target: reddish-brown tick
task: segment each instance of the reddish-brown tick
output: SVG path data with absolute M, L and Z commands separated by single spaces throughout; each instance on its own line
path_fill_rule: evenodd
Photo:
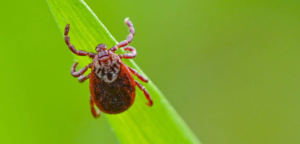
M 127 38 L 127 39 L 107 50 L 107 46 L 105 44 L 101 44 L 97 45 L 95 49 L 97 53 L 88 52 L 80 50 L 76 50 L 74 46 L 70 42 L 70 37 L 68 36 L 70 25 L 68 24 L 65 29 L 65 41 L 71 51 L 75 54 L 79 56 L 89 56 L 94 61 L 78 71 L 75 70 L 78 63 L 77 62 L 72 66 L 71 73 L 73 77 L 78 77 L 79 82 L 83 82 L 89 78 L 90 78 L 89 86 L 91 95 L 90 98 L 90 105 L 92 114 L 96 118 L 100 116 L 100 112 L 97 112 L 94 106 L 94 103 L 102 112 L 112 114 L 117 114 L 122 112 L 126 110 L 133 104 L 135 97 L 135 85 L 144 92 L 144 94 L 148 101 L 147 105 L 152 106 L 153 102 L 150 96 L 145 87 L 135 80 L 133 78 L 132 74 L 136 75 L 140 80 L 147 83 L 149 81 L 135 70 L 126 65 L 122 62 L 121 58 L 132 59 L 137 55 L 136 51 L 132 46 L 127 46 L 133 39 L 135 32 L 133 25 L 130 20 L 126 17 L 125 22 L 129 28 L 130 33 Z M 115 51 L 122 47 L 127 51 L 131 52 L 127 54 L 116 55 Z M 88 68 L 91 68 L 91 73 L 86 76 L 84 74 Z

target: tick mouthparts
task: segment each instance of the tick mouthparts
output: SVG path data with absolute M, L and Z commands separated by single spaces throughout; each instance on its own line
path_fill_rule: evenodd
M 103 52 L 99 52 L 98 56 L 100 60 L 107 60 L 109 58 L 108 51 L 101 51 Z
M 102 56 L 101 58 L 100 56 L 100 61 L 104 61 L 110 58 L 108 57 L 110 56 Z
M 108 51 L 106 50 L 98 53 L 98 57 L 101 59 L 103 57 L 108 56 Z

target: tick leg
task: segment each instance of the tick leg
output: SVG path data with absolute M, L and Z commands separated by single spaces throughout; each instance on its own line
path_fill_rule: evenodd
M 90 98 L 90 103 L 91 111 L 94 117 L 94 118 L 98 118 L 100 115 L 100 111 L 97 111 L 94 106 L 94 100 L 93 102 L 91 95 Z
M 64 33 L 65 37 L 65 41 L 71 51 L 75 54 L 79 56 L 89 56 L 91 58 L 95 58 L 93 57 L 97 54 L 93 53 L 80 50 L 76 50 L 74 46 L 74 44 L 73 46 L 70 42 L 70 37 L 68 35 L 70 28 L 70 24 L 69 24 L 65 27 L 65 31 Z
M 145 96 L 148 101 L 148 103 L 145 103 L 149 106 L 152 106 L 153 104 L 153 102 L 150 95 L 144 86 L 139 83 L 140 82 L 135 81 L 136 85 L 140 88 L 139 89 L 143 91 Z
M 132 46 L 128 46 L 123 49 L 126 51 L 130 51 L 130 53 L 124 54 L 120 54 L 119 57 L 122 58 L 131 59 L 135 57 L 136 57 L 137 53 L 135 49 L 136 48 L 130 47 Z
M 128 19 L 130 18 L 126 18 L 125 20 L 125 24 L 129 27 L 129 31 L 130 33 L 127 37 L 127 39 L 121 42 L 115 46 L 109 49 L 111 51 L 115 51 L 119 48 L 126 46 L 133 40 L 133 37 L 135 33 L 135 32 L 132 22 Z
M 148 79 L 143 76 L 134 69 L 129 67 L 127 68 L 142 81 L 146 83 L 148 82 Z
M 78 79 L 80 83 L 82 83 L 86 80 L 90 78 L 90 74 L 86 75 L 88 76 L 83 75 L 79 76 Z
M 82 75 L 86 72 L 88 68 L 91 68 L 91 64 L 88 64 L 88 65 L 84 67 L 80 70 L 77 72 L 76 71 L 76 67 L 78 64 L 78 62 L 74 63 L 74 64 L 71 69 L 71 72 L 72 76 L 77 77 L 81 76 Z

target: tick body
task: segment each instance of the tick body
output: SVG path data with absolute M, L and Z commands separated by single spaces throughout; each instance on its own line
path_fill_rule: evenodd
M 135 31 L 131 22 L 128 18 L 125 21 L 125 22 L 129 28 L 130 33 L 127 37 L 127 39 L 123 41 L 109 49 L 108 50 L 106 44 L 101 44 L 97 45 L 95 49 L 97 53 L 88 52 L 80 50 L 76 50 L 74 46 L 70 43 L 70 39 L 68 35 L 70 29 L 70 25 L 68 24 L 65 29 L 65 41 L 71 51 L 75 54 L 81 56 L 88 56 L 93 59 L 93 62 L 89 64 L 80 70 L 76 71 L 77 62 L 72 66 L 71 73 L 73 77 L 78 77 L 79 82 L 83 82 L 88 79 L 90 79 L 89 84 L 90 94 L 91 92 L 90 101 L 90 105 L 92 114 L 96 118 L 100 116 L 100 112 L 95 109 L 94 104 L 98 107 L 100 111 L 110 114 L 117 114 L 122 112 L 126 110 L 133 104 L 135 97 L 135 88 L 136 86 L 143 91 L 145 96 L 148 101 L 147 105 L 152 106 L 153 102 L 147 90 L 138 82 L 133 78 L 132 74 L 136 75 L 140 80 L 147 83 L 149 81 L 135 70 L 124 64 L 121 59 L 123 58 L 130 59 L 134 58 L 137 54 L 135 49 L 130 46 L 126 46 L 132 41 Z M 114 54 L 117 49 L 122 48 L 125 50 L 131 52 L 126 54 L 120 55 Z M 90 67 L 91 73 L 87 75 L 83 75 Z

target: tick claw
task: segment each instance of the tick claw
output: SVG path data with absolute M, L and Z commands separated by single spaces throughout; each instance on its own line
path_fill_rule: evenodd
M 149 102 L 145 104 L 149 106 L 151 107 L 153 104 L 153 102 Z
M 98 110 L 97 113 L 94 117 L 97 118 L 101 117 L 100 116 L 100 112 Z

